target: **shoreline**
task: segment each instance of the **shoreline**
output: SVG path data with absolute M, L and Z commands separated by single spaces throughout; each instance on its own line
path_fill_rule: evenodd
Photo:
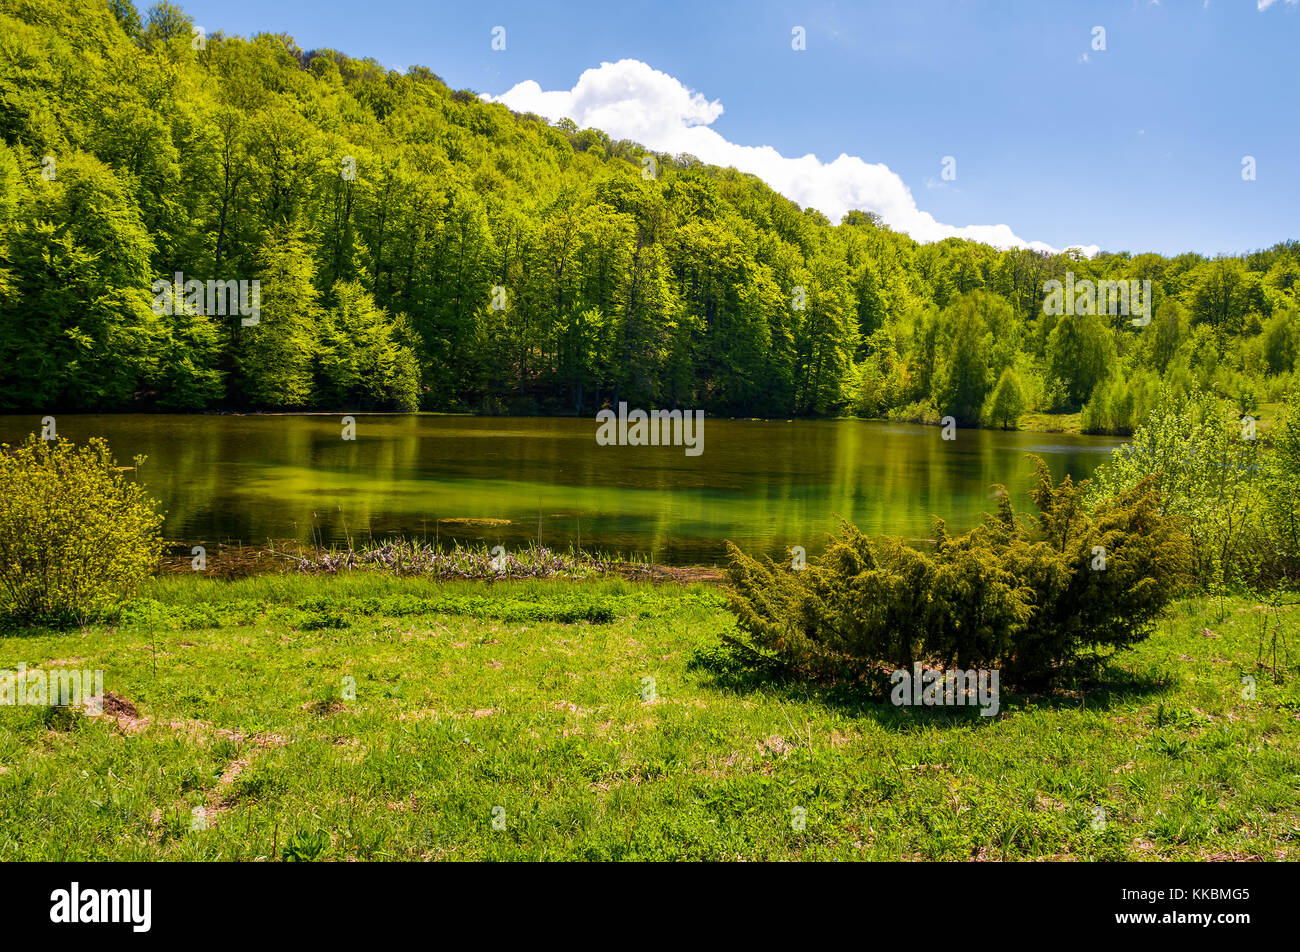
M 163 408 L 105 410 L 65 410 L 44 408 L 23 410 L 7 409 L 0 412 L 0 418 L 52 415 L 124 417 L 140 416 L 181 417 L 338 417 L 347 415 L 373 417 L 444 417 L 499 420 L 546 419 L 589 419 L 596 423 L 595 409 L 591 414 L 563 413 L 480 413 L 469 411 L 439 410 L 399 411 L 348 409 L 327 410 L 317 409 L 285 410 L 204 410 L 176 411 Z M 1125 437 L 1131 434 L 1083 433 L 1079 426 L 1080 413 L 1029 412 L 1022 417 L 1019 426 L 1011 428 L 979 425 L 958 427 L 959 429 L 1014 433 L 1049 433 L 1112 438 Z M 939 427 L 939 422 L 922 415 L 892 417 L 840 415 L 781 417 L 753 417 L 710 414 L 705 419 L 753 423 L 852 422 Z

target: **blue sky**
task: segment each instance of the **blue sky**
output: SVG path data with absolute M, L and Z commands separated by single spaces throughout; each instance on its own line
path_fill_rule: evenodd
M 689 120 L 735 146 L 768 146 L 787 158 L 813 153 L 824 164 L 843 154 L 863 159 L 834 176 L 816 167 L 789 168 L 781 190 L 816 206 L 831 187 L 893 202 L 899 178 L 917 207 L 945 227 L 1005 225 L 1019 240 L 1061 247 L 1077 244 L 1137 252 L 1241 252 L 1300 236 L 1299 2 L 1274 0 L 1261 10 L 1258 0 L 1123 0 L 1085 3 L 1072 0 L 924 0 L 872 3 L 683 2 L 523 3 L 386 0 L 186 0 L 180 4 L 209 33 L 288 32 L 306 49 L 328 46 L 396 68 L 425 64 L 453 86 L 498 96 L 529 80 L 545 91 L 571 91 L 585 71 L 622 60 L 637 60 L 703 97 L 708 115 Z M 611 95 L 631 74 L 593 73 L 580 101 Z M 618 122 L 635 127 L 669 99 L 621 102 Z M 674 91 L 656 73 L 635 96 Z M 506 50 L 492 50 L 492 27 L 506 28 Z M 795 25 L 806 31 L 806 50 L 790 48 Z M 1241 178 L 1245 155 L 1256 159 L 1255 181 Z M 941 177 L 943 157 L 955 158 L 955 180 Z M 1093 49 L 1096 26 L 1105 28 L 1105 50 Z M 914 219 L 904 210 L 893 216 L 905 225 Z

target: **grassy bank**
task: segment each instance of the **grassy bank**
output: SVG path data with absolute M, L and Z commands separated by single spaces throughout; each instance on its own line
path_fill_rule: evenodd
M 1000 715 L 899 707 L 777 681 L 741 668 L 716 646 L 733 622 L 716 589 L 619 581 L 469 583 L 354 576 L 263 576 L 231 582 L 160 577 L 117 625 L 85 631 L 6 633 L 0 640 L 0 666 L 103 668 L 110 714 L 94 719 L 36 707 L 0 707 L 0 859 L 755 859 L 1300 858 L 1300 707 L 1294 642 L 1283 685 L 1256 666 L 1262 611 L 1252 600 L 1209 601 L 1184 600 L 1148 642 L 1114 660 L 1103 685 L 1048 697 L 1003 696 Z M 1258 678 L 1257 697 L 1243 698 L 1242 675 Z M 1296 609 L 1282 610 L 1283 630 L 1294 632 Z
M 1078 412 L 1068 413 L 1061 412 L 1029 411 L 1021 416 L 1015 429 L 1025 432 L 1058 433 L 1077 435 L 1082 434 L 1081 421 L 1082 414 Z M 1275 422 L 1279 419 L 1286 406 L 1280 402 L 1263 402 L 1255 412 L 1257 423 L 1257 433 L 1261 436 L 1269 435 Z M 894 421 L 919 423 L 929 425 L 939 425 L 936 413 L 927 415 L 895 416 Z M 889 422 L 884 418 L 878 418 L 882 422 Z M 983 427 L 991 430 L 997 427 Z

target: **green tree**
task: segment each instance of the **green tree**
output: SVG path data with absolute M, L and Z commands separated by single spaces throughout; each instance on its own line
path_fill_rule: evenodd
M 1061 408 L 1072 411 L 1079 409 L 1090 397 L 1095 387 L 1112 373 L 1116 367 L 1117 355 L 1112 335 L 1100 318 L 1093 314 L 1083 315 L 1076 314 L 1061 316 L 1051 333 L 1047 347 L 1048 371 L 1051 378 L 1060 384 Z
M 128 36 L 138 37 L 142 31 L 143 25 L 139 13 L 132 0 L 109 0 L 109 6 L 116 19 Z
M 419 372 L 415 354 L 401 341 L 407 336 L 402 321 L 391 318 L 357 282 L 339 282 L 333 289 L 336 306 L 324 312 L 323 321 L 328 348 L 321 359 L 324 395 L 337 407 L 347 409 L 388 409 L 414 411 L 419 405 Z
M 1273 374 L 1290 373 L 1295 369 L 1297 352 L 1300 348 L 1300 324 L 1297 319 L 1297 313 L 1290 309 L 1277 311 L 1263 327 L 1263 351 L 1268 371 Z
M 1025 412 L 1026 403 L 1020 379 L 1013 369 L 1007 368 L 1002 373 L 997 385 L 989 398 L 985 411 L 985 418 L 1005 430 L 1017 428 L 1020 416 Z
M 1221 257 L 1197 267 L 1189 276 L 1189 304 L 1194 322 L 1207 324 L 1220 331 L 1239 332 L 1246 307 L 1247 280 L 1245 266 L 1235 258 Z
M 990 349 L 991 337 L 978 296 L 968 295 L 958 299 L 939 315 L 934 387 L 935 406 L 942 415 L 952 415 L 961 424 L 977 424 L 991 384 Z
M 320 322 L 318 296 L 314 283 L 314 267 L 308 248 L 294 230 L 289 229 L 268 241 L 259 259 L 260 309 L 256 325 L 242 326 L 243 317 L 233 318 L 232 330 L 237 336 L 239 385 L 244 399 L 251 406 L 269 408 L 296 408 L 309 405 L 312 395 L 313 362 Z
M 0 304 L 0 358 L 7 370 L 0 385 L 0 399 L 10 407 L 94 409 L 126 407 L 144 383 L 155 380 L 167 333 L 151 310 L 149 292 L 151 243 L 133 200 L 116 175 L 92 156 L 72 152 L 59 161 L 57 177 L 29 188 L 20 223 L 9 233 L 10 292 Z
M 156 45 L 165 43 L 179 37 L 190 38 L 194 22 L 176 5 L 163 0 L 152 5 L 147 12 L 147 20 L 144 38 L 147 48 L 152 48 Z

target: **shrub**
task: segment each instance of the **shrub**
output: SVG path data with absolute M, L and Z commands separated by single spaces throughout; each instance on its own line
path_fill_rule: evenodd
M 1081 411 L 1080 430 L 1085 433 L 1129 435 L 1147 417 L 1158 397 L 1159 378 L 1147 371 L 1138 371 L 1131 375 L 1115 374 L 1098 385 Z
M 1105 499 L 1151 478 L 1160 492 L 1161 513 L 1183 517 L 1189 535 L 1194 576 L 1204 584 L 1222 586 L 1256 581 L 1268 557 L 1261 493 L 1260 440 L 1244 438 L 1242 422 L 1225 402 L 1206 392 L 1193 392 L 1182 399 L 1168 395 L 1127 443 L 1093 473 L 1091 498 Z
M 21 621 L 82 622 L 99 615 L 128 594 L 156 567 L 161 553 L 160 516 L 140 485 L 126 478 L 103 440 L 95 439 L 80 448 L 64 440 L 43 441 L 32 435 L 19 447 L 0 446 L 0 588 L 8 595 L 8 612 Z
M 1266 377 L 1264 381 L 1264 396 L 1266 402 L 1275 402 L 1287 400 L 1292 398 L 1295 390 L 1300 381 L 1294 374 L 1286 373 Z
M 1267 459 L 1263 469 L 1264 512 L 1270 548 L 1275 561 L 1276 574 L 1292 579 L 1300 578 L 1300 499 L 1296 493 L 1296 487 L 1300 482 L 1300 409 L 1294 396 L 1286 416 L 1275 428 L 1273 434 L 1273 452 Z
M 1030 494 L 1039 512 L 1029 530 L 1017 523 L 1006 504 L 1000 519 L 1007 533 L 1004 561 L 1010 563 L 1010 571 L 1034 592 L 1033 612 L 1023 632 L 1018 634 L 1013 657 L 1005 661 L 1008 682 L 1046 680 L 1060 662 L 1071 662 L 1085 652 L 1100 655 L 1143 641 L 1153 630 L 1155 620 L 1184 586 L 1190 567 L 1190 548 L 1182 519 L 1162 515 L 1154 480 L 1146 480 L 1088 506 L 1088 480 L 1075 484 L 1068 476 L 1056 486 L 1045 463 L 1038 458 L 1037 486 Z
M 1050 681 L 1069 664 L 1133 644 L 1148 635 L 1156 617 L 1177 592 L 1186 568 L 1188 546 L 1175 520 L 1161 516 L 1150 480 L 1090 509 L 1083 501 L 1087 483 L 1055 482 L 1040 458 L 1033 498 L 1039 513 L 1028 526 L 1018 518 L 1004 489 L 998 511 L 969 533 L 953 538 L 937 520 L 934 552 L 924 552 L 895 539 L 870 540 L 847 522 L 822 557 L 801 570 L 752 559 L 730 544 L 731 606 L 752 648 L 775 656 L 795 668 L 814 675 L 863 676 L 883 665 L 906 667 L 921 659 L 959 668 L 997 667 L 1006 683 L 1033 684 Z

